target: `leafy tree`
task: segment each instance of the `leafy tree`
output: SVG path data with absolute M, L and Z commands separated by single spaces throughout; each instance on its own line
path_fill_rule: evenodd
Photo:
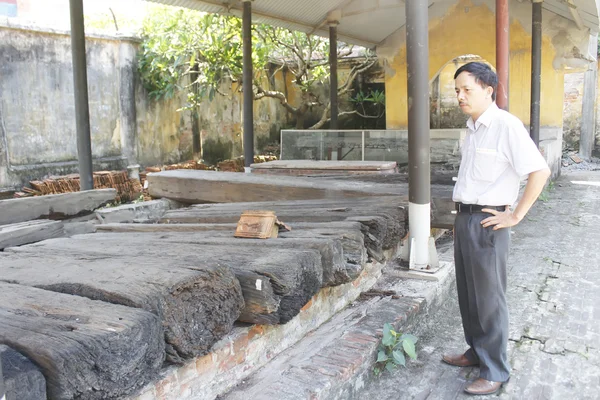
M 211 99 L 217 94 L 227 95 L 234 91 L 241 91 L 243 70 L 242 51 L 241 20 L 236 17 L 202 13 L 170 7 L 158 7 L 145 20 L 143 26 L 143 40 L 139 62 L 139 68 L 144 85 L 152 98 L 170 97 L 180 90 L 186 90 L 188 102 L 185 108 L 193 111 L 205 97 Z M 303 128 L 306 117 L 314 107 L 323 107 L 321 119 L 311 128 L 319 128 L 327 124 L 330 109 L 329 98 L 323 99 L 318 93 L 318 88 L 329 81 L 328 55 L 329 51 L 328 39 L 265 25 L 253 25 L 253 60 L 254 72 L 253 87 L 254 99 L 275 98 L 296 119 L 296 128 Z M 274 90 L 264 85 L 279 70 L 293 75 L 293 83 L 301 92 L 299 105 L 292 105 L 285 92 Z M 340 96 L 352 94 L 352 83 L 359 73 L 365 72 L 377 62 L 366 50 L 362 62 L 356 63 L 337 92 Z M 353 54 L 353 47 L 341 44 L 338 53 L 339 59 Z M 339 115 L 356 114 L 357 110 L 342 111 Z

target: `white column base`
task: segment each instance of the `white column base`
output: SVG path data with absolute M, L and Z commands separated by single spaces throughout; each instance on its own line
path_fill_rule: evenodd
M 400 257 L 405 261 L 409 261 L 409 268 L 417 270 L 433 272 L 439 268 L 439 261 L 435 245 L 435 239 L 430 236 L 431 229 L 430 226 L 430 204 L 421 205 L 413 203 L 409 203 L 409 233 L 408 237 L 402 245 Z

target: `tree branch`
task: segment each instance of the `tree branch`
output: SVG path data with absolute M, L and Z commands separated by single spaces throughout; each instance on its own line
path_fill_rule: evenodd
M 289 112 L 294 115 L 297 115 L 298 109 L 290 105 L 287 100 L 285 94 L 279 91 L 271 90 L 264 90 L 260 85 L 256 84 L 255 85 L 257 89 L 257 92 L 254 97 L 255 100 L 266 98 L 264 97 L 274 98 L 280 101 L 280 102 L 284 107 Z

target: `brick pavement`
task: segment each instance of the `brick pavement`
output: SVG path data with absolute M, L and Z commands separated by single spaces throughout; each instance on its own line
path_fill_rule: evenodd
M 513 229 L 511 255 L 509 261 L 508 299 L 511 316 L 509 355 L 513 370 L 510 382 L 496 395 L 480 398 L 523 399 L 600 399 L 600 308 L 600 187 L 589 183 L 596 182 L 600 186 L 600 171 L 574 173 L 560 178 L 548 193 L 548 201 L 538 203 L 522 223 Z M 473 397 L 462 393 L 465 383 L 478 376 L 478 368 L 456 368 L 440 363 L 441 353 L 454 350 L 461 351 L 465 348 L 456 299 L 454 292 L 445 304 L 432 316 L 419 344 L 419 360 L 403 370 L 370 383 L 357 398 L 398 399 L 460 399 Z M 575 184 L 570 181 L 583 181 L 589 184 Z

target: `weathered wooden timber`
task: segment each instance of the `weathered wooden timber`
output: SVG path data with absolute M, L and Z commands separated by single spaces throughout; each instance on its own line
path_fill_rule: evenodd
M 90 300 L 82 297 L 58 293 L 10 283 L 0 282 L 0 343 L 5 344 L 18 351 L 36 363 L 46 378 L 48 398 L 53 400 L 74 399 L 114 399 L 135 391 L 156 377 L 164 359 L 164 344 L 160 320 L 153 314 L 143 310 Z M 2 270 L 8 269 L 2 263 Z
M 215 224 L 232 223 L 236 221 L 239 215 L 243 210 L 261 206 L 265 209 L 274 211 L 279 219 L 292 227 L 298 222 L 323 223 L 329 223 L 347 221 L 360 222 L 362 231 L 365 236 L 365 244 L 370 256 L 381 262 L 384 258 L 383 251 L 394 248 L 406 234 L 407 226 L 407 211 L 405 207 L 398 205 L 398 199 L 387 195 L 382 199 L 358 199 L 351 201 L 336 201 L 324 200 L 257 203 L 218 204 L 204 205 L 198 205 L 168 212 L 161 218 L 160 223 L 194 223 Z
M 19 246 L 25 244 L 32 243 L 47 239 L 63 236 L 64 234 L 64 226 L 62 222 L 58 221 L 38 220 L 23 222 L 6 225 L 0 225 L 0 250 L 13 246 Z
M 408 181 L 407 174 L 363 174 L 332 177 L 304 177 L 222 173 L 203 171 L 166 171 L 149 175 L 150 192 L 153 196 L 169 198 L 191 204 L 204 203 L 273 202 L 273 198 L 279 201 L 317 199 L 327 201 L 327 199 L 353 201 L 389 202 L 388 197 L 399 204 L 408 205 Z M 449 214 L 453 205 L 452 200 L 452 177 L 455 172 L 440 172 L 432 176 L 431 192 L 433 197 L 431 228 L 447 228 L 452 227 L 455 215 Z
M 345 269 L 350 279 L 354 279 L 359 274 L 367 260 L 366 256 L 365 239 L 361 230 L 365 227 L 358 222 L 344 221 L 340 222 L 318 223 L 295 223 L 291 232 L 280 232 L 278 239 L 297 238 L 311 239 L 323 238 L 340 240 L 346 265 Z M 126 233 L 139 232 L 151 233 L 161 232 L 182 233 L 186 232 L 193 233 L 204 233 L 212 238 L 230 238 L 236 227 L 236 223 L 222 224 L 171 224 L 140 223 L 136 224 L 104 224 L 98 226 L 98 232 Z M 325 271 L 327 264 L 323 261 L 324 276 L 323 285 L 328 281 L 325 276 Z M 254 242 L 241 242 L 237 241 L 236 245 L 243 243 L 251 244 Z M 273 243 L 282 243 L 281 240 Z M 218 240 L 223 243 L 221 239 Z
M 396 173 L 397 165 L 396 161 L 325 161 L 303 160 L 276 160 L 263 163 L 251 164 L 252 174 L 278 174 L 291 175 L 324 174 L 392 174 Z
M 147 245 L 151 242 L 169 243 L 168 247 L 175 246 L 181 249 L 182 254 L 191 249 L 201 249 L 205 246 L 223 246 L 224 253 L 236 248 L 242 249 L 249 254 L 263 254 L 275 251 L 279 249 L 309 249 L 318 251 L 321 257 L 322 277 L 322 286 L 335 286 L 348 282 L 357 276 L 356 265 L 348 265 L 344 253 L 342 238 L 327 236 L 306 232 L 294 233 L 282 232 L 279 238 L 265 240 L 236 238 L 232 237 L 232 232 L 224 231 L 203 231 L 205 232 L 183 233 L 172 232 L 168 233 L 135 235 L 142 240 L 139 246 Z M 123 242 L 130 242 L 131 234 L 127 233 L 99 233 L 92 236 L 76 236 L 75 240 L 85 240 L 102 241 L 108 248 Z M 356 256 L 353 254 L 349 254 L 352 262 Z
M 154 197 L 164 197 L 186 203 L 218 203 L 279 200 L 334 199 L 354 198 L 380 195 L 404 195 L 408 193 L 407 184 L 401 185 L 372 184 L 366 183 L 358 185 L 352 182 L 342 182 L 332 181 L 322 182 L 315 179 L 287 176 L 276 176 L 192 170 L 173 170 L 147 174 L 147 179 L 149 183 L 148 192 Z
M 33 253 L 4 252 L 0 257 L 0 275 L 3 280 L 44 289 L 147 310 L 157 315 L 163 325 L 168 361 L 175 363 L 207 353 L 211 346 L 231 330 L 233 323 L 237 320 L 244 305 L 240 284 L 228 267 L 217 260 L 206 258 L 202 264 L 189 259 L 146 257 L 142 248 L 133 256 L 112 256 L 109 250 L 97 247 L 98 255 L 87 255 L 84 248 L 81 252 L 73 251 L 63 256 L 63 251 L 42 251 L 46 244 L 55 241 L 71 241 L 68 237 L 10 249 L 24 249 L 33 246 L 41 246 Z
M 0 200 L 0 225 L 9 224 L 28 221 L 40 218 L 61 219 L 82 214 L 91 212 L 99 207 L 112 201 L 116 198 L 117 193 L 115 189 L 98 189 L 92 190 L 52 195 L 28 197 L 14 199 Z
M 156 234 L 141 233 L 137 234 L 104 234 L 99 233 L 87 235 L 78 235 L 71 238 L 49 240 L 44 242 L 10 249 L 13 254 L 23 257 L 25 253 L 33 255 L 68 253 L 71 258 L 99 261 L 109 259 L 120 265 L 135 259 L 142 268 L 151 260 L 155 264 L 170 266 L 177 265 L 203 266 L 215 264 L 231 268 L 241 287 L 245 304 L 238 319 L 244 322 L 264 324 L 286 323 L 297 314 L 300 310 L 321 287 L 323 272 L 321 262 L 321 254 L 316 250 L 295 250 L 264 246 L 259 251 L 243 245 L 205 245 L 190 243 L 177 243 L 178 239 L 168 240 L 172 233 Z M 220 306 L 227 309 L 230 306 L 226 303 Z M 242 241 L 251 239 L 237 239 Z
M 4 388 L 6 396 L 6 400 L 47 400 L 46 380 L 40 369 L 29 359 L 12 348 L 0 343 L 0 399 L 2 395 L 2 390 L 1 383 L 4 382 Z

